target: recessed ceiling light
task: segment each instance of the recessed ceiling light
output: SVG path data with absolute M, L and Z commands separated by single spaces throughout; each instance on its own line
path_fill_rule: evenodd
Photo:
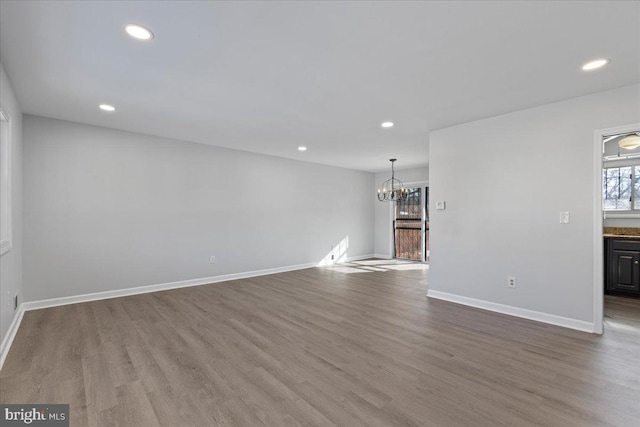
M 125 27 L 125 31 L 132 37 L 141 40 L 149 40 L 154 37 L 153 33 L 148 29 L 140 25 L 134 24 L 130 24 Z
M 608 64 L 611 61 L 608 59 L 596 59 L 598 60 L 594 60 L 587 63 L 582 66 L 582 70 L 587 71 L 589 71 L 597 69 L 602 67 Z
M 115 107 L 111 105 L 107 104 L 101 104 L 100 103 L 99 108 L 104 111 L 111 112 L 115 111 Z
M 299 146 L 298 149 L 300 151 L 306 151 L 307 149 L 307 147 L 305 146 Z
M 381 125 L 381 127 L 386 128 L 390 128 L 394 126 L 394 123 L 389 121 L 385 122 L 384 121 Z

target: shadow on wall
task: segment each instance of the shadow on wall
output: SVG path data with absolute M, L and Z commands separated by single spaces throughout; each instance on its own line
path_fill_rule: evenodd
M 349 236 L 347 235 L 337 244 L 333 246 L 331 251 L 318 263 L 318 266 L 323 266 L 332 265 L 336 263 L 346 262 L 347 258 L 347 250 L 349 246 Z

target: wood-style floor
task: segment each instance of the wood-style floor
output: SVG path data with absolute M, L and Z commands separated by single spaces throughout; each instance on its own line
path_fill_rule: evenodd
M 72 426 L 265 426 L 535 426 L 640 426 L 640 301 L 607 297 L 606 335 L 588 334 L 426 298 L 427 271 L 422 265 L 369 261 L 343 266 L 311 269 L 263 277 L 27 312 L 0 375 L 0 401 L 4 403 L 70 403 Z

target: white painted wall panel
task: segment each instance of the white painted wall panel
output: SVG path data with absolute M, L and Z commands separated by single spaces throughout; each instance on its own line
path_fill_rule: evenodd
M 595 171 L 593 167 L 594 130 L 640 122 L 640 86 L 635 85 L 590 95 L 435 131 L 430 134 L 429 172 L 431 211 L 431 248 L 430 289 L 587 322 L 593 321 L 593 263 L 603 261 L 593 259 L 594 220 L 593 211 L 595 197 L 593 185 Z M 560 211 L 571 211 L 571 224 L 559 224 Z M 507 276 L 516 276 L 517 289 L 507 289 Z M 446 211 L 436 211 L 433 207 L 438 200 L 446 200 Z
M 233 150 L 33 116 L 25 115 L 25 260 L 24 275 L 26 299 L 31 301 L 280 267 L 320 261 L 348 235 L 348 257 L 373 253 L 373 174 Z M 216 256 L 216 264 L 208 263 L 211 255 Z

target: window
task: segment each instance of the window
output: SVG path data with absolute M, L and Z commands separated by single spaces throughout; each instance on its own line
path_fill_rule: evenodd
M 10 123 L 9 118 L 4 111 L 0 107 L 0 256 L 10 250 L 12 245 L 11 236 L 12 232 L 11 227 L 11 207 L 10 156 Z
M 632 209 L 639 210 L 640 210 L 640 166 L 635 166 L 634 171 L 634 184 L 633 189 L 634 187 L 634 193 L 633 197 L 634 201 L 634 208 Z
M 627 211 L 640 210 L 640 165 L 633 165 L 629 166 L 612 167 L 603 169 L 603 208 L 607 211 Z

